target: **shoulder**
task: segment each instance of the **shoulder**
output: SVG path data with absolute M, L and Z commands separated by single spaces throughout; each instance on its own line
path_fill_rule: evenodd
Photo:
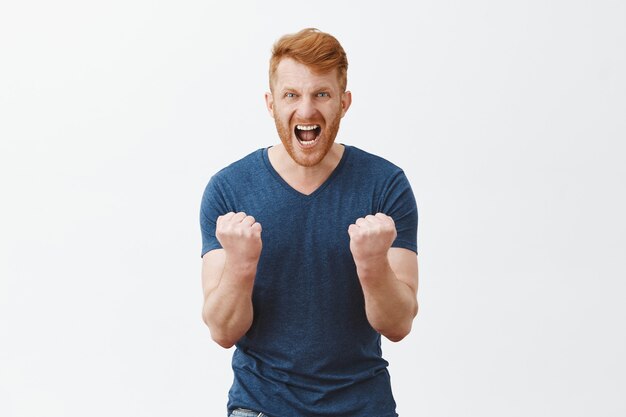
M 237 199 L 258 188 L 261 183 L 267 179 L 268 172 L 266 168 L 263 155 L 264 149 L 262 148 L 250 153 L 242 158 L 221 169 L 212 176 L 205 188 L 204 194 L 205 198 L 215 198 L 219 196 L 225 200 L 232 199 Z
M 349 153 L 346 163 L 352 171 L 364 172 L 368 173 L 368 176 L 377 175 L 381 175 L 386 177 L 396 175 L 403 172 L 401 168 L 383 157 L 373 154 L 354 146 L 344 145 Z
M 223 168 L 213 175 L 212 180 L 222 181 L 223 180 L 227 181 L 232 178 L 238 179 L 236 178 L 243 176 L 248 176 L 258 171 L 263 166 L 263 155 L 264 149 L 258 149 Z
M 267 170 L 264 165 L 264 159 L 263 155 L 264 149 L 258 149 L 251 153 L 221 169 L 214 174 L 210 179 L 207 187 L 216 187 L 224 190 L 232 188 L 244 187 L 252 182 L 257 181 L 262 178 L 264 174 Z
M 407 196 L 412 195 L 412 191 L 410 183 L 403 169 L 383 157 L 365 151 L 356 147 L 351 146 L 346 148 L 349 152 L 346 159 L 346 173 L 345 177 L 352 189 L 364 194 L 368 193 L 380 197 L 379 204 L 379 210 L 383 206 L 383 202 L 393 199 L 397 196 Z

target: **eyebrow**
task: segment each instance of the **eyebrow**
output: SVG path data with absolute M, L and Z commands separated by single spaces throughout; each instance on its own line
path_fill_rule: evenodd
M 330 86 L 326 85 L 318 85 L 320 86 L 316 86 L 311 90 L 316 91 L 332 91 L 332 89 Z M 298 89 L 294 87 L 288 86 L 286 86 L 281 89 L 281 92 L 290 91 L 298 91 Z

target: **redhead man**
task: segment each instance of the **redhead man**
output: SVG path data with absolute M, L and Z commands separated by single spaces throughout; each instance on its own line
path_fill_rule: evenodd
M 352 146 L 335 142 L 339 126 L 351 103 L 351 93 L 346 91 L 348 62 L 344 50 L 333 36 L 314 29 L 306 29 L 283 37 L 274 44 L 269 71 L 270 91 L 265 96 L 267 108 L 274 120 L 281 143 L 254 152 L 216 173 L 207 184 L 201 203 L 203 316 L 214 341 L 225 348 L 236 345 L 232 361 L 234 377 L 227 404 L 228 416 L 306 417 L 311 416 L 355 417 L 397 417 L 386 361 L 381 354 L 381 335 L 398 342 L 409 333 L 418 309 L 417 210 L 414 196 L 404 172 L 390 162 Z

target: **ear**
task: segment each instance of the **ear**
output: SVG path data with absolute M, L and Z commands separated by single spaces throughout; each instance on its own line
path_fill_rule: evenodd
M 273 119 L 274 116 L 273 105 L 273 96 L 271 92 L 266 92 L 265 94 L 265 98 L 266 106 L 270 115 Z
M 351 92 L 350 91 L 346 91 L 342 94 L 341 101 L 341 105 L 342 109 L 341 116 L 342 117 L 345 115 L 351 104 L 352 100 Z

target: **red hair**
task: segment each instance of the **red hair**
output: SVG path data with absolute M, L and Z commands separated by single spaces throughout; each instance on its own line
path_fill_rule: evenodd
M 272 79 L 280 62 L 284 58 L 290 58 L 311 68 L 314 72 L 321 73 L 326 73 L 336 69 L 341 90 L 345 91 L 347 84 L 347 71 L 348 63 L 346 53 L 336 38 L 329 34 L 320 31 L 314 28 L 306 28 L 294 34 L 284 35 L 274 44 L 270 61 L 269 75 L 270 79 L 270 87 L 272 84 Z

